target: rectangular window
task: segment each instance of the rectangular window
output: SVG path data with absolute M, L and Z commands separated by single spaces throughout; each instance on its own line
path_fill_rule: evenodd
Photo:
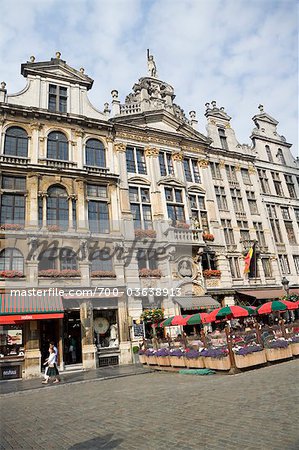
M 49 101 L 48 108 L 50 111 L 57 112 L 66 112 L 67 110 L 67 88 L 65 87 L 50 84 L 49 87 Z
M 229 261 L 230 269 L 232 277 L 233 278 L 241 278 L 240 272 L 239 261 L 238 257 L 229 257 L 228 259 Z
M 129 187 L 129 195 L 131 210 L 133 216 L 134 226 L 135 229 L 152 229 L 152 216 L 151 209 L 149 188 L 137 187 Z
M 218 131 L 219 136 L 220 140 L 220 142 L 222 149 L 228 150 L 227 138 L 226 137 L 225 130 L 223 128 L 219 128 Z
M 230 181 L 237 182 L 236 172 L 235 171 L 235 167 L 230 165 L 226 165 L 225 167 L 228 180 Z
M 297 244 L 296 237 L 293 226 L 291 221 L 285 221 L 285 226 L 288 238 L 290 244 Z
M 298 208 L 294 208 L 294 211 L 297 223 L 298 223 L 298 227 L 299 225 L 299 209 Z
M 233 229 L 231 224 L 231 220 L 227 219 L 221 219 L 221 224 L 223 228 L 224 231 L 225 241 L 227 245 L 234 245 L 235 243 Z
M 258 169 L 258 173 L 260 182 L 261 188 L 263 194 L 269 194 L 270 192 L 270 191 L 267 174 L 266 170 L 260 169 Z
M 186 181 L 190 182 L 199 183 L 200 183 L 200 177 L 198 165 L 198 161 L 196 159 L 188 158 L 184 158 L 183 165 L 184 163 L 184 169 Z
M 87 185 L 88 207 L 88 215 L 89 225 L 90 231 L 97 233 L 109 233 L 110 229 L 109 218 L 109 213 L 107 193 L 107 186 L 97 185 Z
M 259 245 L 263 247 L 266 246 L 265 235 L 264 236 L 263 226 L 262 222 L 253 222 L 253 225 L 255 229 L 256 233 L 256 235 Z
M 132 173 L 147 174 L 146 163 L 145 161 L 144 150 L 141 148 L 132 147 L 128 146 L 126 150 L 126 159 L 127 171 Z
M 21 191 L 25 191 L 26 189 L 26 178 L 24 177 L 18 177 L 3 175 L 2 180 L 2 189 L 4 190 Z
M 280 177 L 278 172 L 271 172 L 272 177 L 275 189 L 276 195 L 279 196 L 283 196 L 283 194 L 281 184 Z
M 206 233 L 209 233 L 209 226 L 207 212 L 205 206 L 205 201 L 203 196 L 198 195 L 194 194 L 195 195 L 189 195 L 190 204 L 191 208 L 191 214 L 194 228 L 195 227 L 197 222 L 199 227 Z
M 269 258 L 262 258 L 262 263 L 264 274 L 266 278 L 271 278 L 272 276 L 272 271 L 271 262 Z
M 221 176 L 220 167 L 219 163 L 213 162 L 210 163 L 210 164 L 212 176 L 213 179 L 219 179 L 223 178 Z
M 244 184 L 250 185 L 252 184 L 251 181 L 248 169 L 242 168 L 241 169 L 241 174 Z
M 158 269 L 158 262 L 157 264 L 158 259 L 157 254 L 155 250 L 143 249 L 139 249 L 137 253 L 137 257 L 138 269 L 141 270 L 143 269 L 156 270 Z
M 220 186 L 215 186 L 215 191 L 217 203 L 219 210 L 228 210 L 227 201 L 224 187 Z
M 19 224 L 24 225 L 25 221 L 25 203 L 26 181 L 26 177 L 16 177 L 4 175 L 2 178 L 2 187 L 3 193 L 0 197 L 0 224 Z
M 284 175 L 290 199 L 291 198 L 296 198 L 295 186 L 294 185 L 293 179 L 291 175 Z
M 246 243 L 248 243 L 250 240 L 250 235 L 249 231 L 248 222 L 246 221 L 237 221 L 237 225 L 240 230 L 240 236 L 241 242 Z
M 185 223 L 185 219 L 184 206 L 182 194 L 182 189 L 172 188 L 165 188 L 165 195 L 167 208 L 168 216 L 172 221 L 172 226 L 176 226 L 178 222 L 179 223 Z
M 280 222 L 276 219 L 270 219 L 271 228 L 273 233 L 274 239 L 276 243 L 281 243 L 283 242 L 282 237 L 281 231 L 279 223 Z
M 99 185 L 89 185 L 91 184 L 87 185 L 87 196 L 90 197 L 94 197 L 107 198 L 107 186 Z
M 282 216 L 284 220 L 290 220 L 289 208 L 287 207 L 281 207 Z
M 174 175 L 174 170 L 172 157 L 171 153 L 167 152 L 160 152 L 159 154 L 159 158 L 160 172 L 161 176 Z
M 299 255 L 293 255 L 294 265 L 295 265 L 296 273 L 299 274 Z
M 276 156 L 278 160 L 282 165 L 286 165 L 286 163 L 283 153 L 283 151 L 279 148 L 277 152 Z
M 278 257 L 281 269 L 282 274 L 290 274 L 290 269 L 288 257 L 287 255 L 278 255 Z
M 244 212 L 244 207 L 243 203 L 242 196 L 240 189 L 235 189 L 237 188 L 232 189 L 232 187 L 230 190 L 233 204 L 235 212 Z
M 257 206 L 257 203 L 255 197 L 255 192 L 253 191 L 246 191 L 247 198 L 250 211 L 251 214 L 259 214 Z

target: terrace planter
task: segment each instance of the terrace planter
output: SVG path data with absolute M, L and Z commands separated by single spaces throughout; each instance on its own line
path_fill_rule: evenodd
M 203 357 L 199 357 L 197 358 L 185 358 L 187 367 L 190 368 L 205 368 L 204 359 Z
M 293 357 L 292 356 L 292 350 L 290 345 L 286 348 L 267 348 L 265 349 L 266 353 L 267 361 L 271 362 L 272 361 L 285 359 Z
M 142 354 L 137 355 L 139 356 L 139 361 L 141 364 L 145 364 L 147 363 L 147 359 L 146 355 Z
M 180 357 L 175 356 L 171 356 L 170 358 L 170 362 L 172 367 L 186 367 L 186 358 L 182 356 Z
M 291 343 L 290 345 L 293 357 L 294 356 L 298 356 L 299 354 L 299 343 Z
M 236 354 L 234 355 L 237 368 L 243 368 L 264 364 L 268 361 L 267 360 L 265 350 L 260 350 L 262 351 L 255 352 L 245 355 L 238 355 Z
M 168 356 L 160 356 L 156 357 L 158 365 L 163 367 L 170 366 L 171 366 L 170 357 Z
M 147 364 L 150 365 L 158 365 L 157 358 L 155 355 L 153 356 L 148 356 L 147 359 Z
M 227 356 L 220 358 L 204 357 L 204 363 L 206 368 L 217 370 L 229 370 L 231 369 L 231 365 L 229 356 Z

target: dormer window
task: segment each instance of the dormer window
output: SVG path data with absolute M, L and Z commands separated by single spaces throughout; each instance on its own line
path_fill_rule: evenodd
M 219 136 L 222 149 L 228 150 L 227 138 L 225 134 L 225 130 L 223 128 L 219 128 L 218 131 Z
M 269 146 L 267 145 L 266 144 L 265 148 L 267 156 L 269 162 L 273 162 L 273 159 L 271 151 Z
M 67 89 L 68 88 L 60 86 L 51 84 L 49 86 L 49 104 L 48 108 L 50 111 L 57 112 L 67 112 Z

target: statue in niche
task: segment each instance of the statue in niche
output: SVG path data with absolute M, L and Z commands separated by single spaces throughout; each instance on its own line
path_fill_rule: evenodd
M 118 329 L 117 324 L 112 324 L 110 328 L 110 334 L 109 343 L 109 347 L 117 347 L 119 346 L 118 333 Z

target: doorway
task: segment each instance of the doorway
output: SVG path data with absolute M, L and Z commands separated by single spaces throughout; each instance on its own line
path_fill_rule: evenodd
M 64 361 L 66 365 L 82 363 L 82 352 L 81 331 L 80 310 L 73 310 L 71 311 L 65 311 L 64 322 Z
M 42 365 L 45 361 L 45 360 L 49 355 L 49 350 L 50 342 L 54 342 L 55 345 L 58 349 L 59 337 L 60 339 L 59 332 L 59 320 L 53 319 L 44 319 L 40 321 L 40 341 L 41 361 Z

